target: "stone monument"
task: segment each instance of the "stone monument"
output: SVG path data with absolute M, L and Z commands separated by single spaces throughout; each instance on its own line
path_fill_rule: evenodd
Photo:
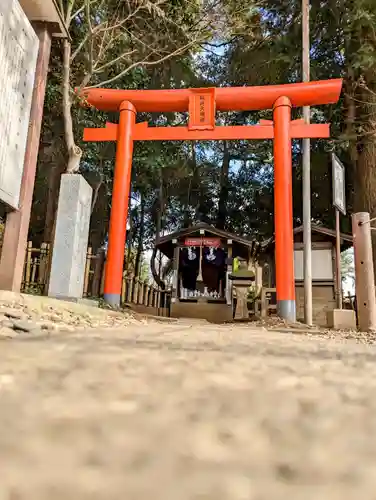
M 50 277 L 48 295 L 53 297 L 70 300 L 78 300 L 82 298 L 84 282 L 84 278 L 88 241 L 89 227 L 91 211 L 92 188 L 80 174 L 63 174 L 61 180 L 59 198 Z

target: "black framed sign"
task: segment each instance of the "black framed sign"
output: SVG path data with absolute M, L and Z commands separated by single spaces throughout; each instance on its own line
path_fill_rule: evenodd
M 332 177 L 333 199 L 333 206 L 337 208 L 341 213 L 345 215 L 346 213 L 345 184 L 345 168 L 337 156 L 332 152 Z

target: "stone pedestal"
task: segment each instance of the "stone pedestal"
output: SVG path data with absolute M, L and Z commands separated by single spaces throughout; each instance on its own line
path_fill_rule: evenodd
M 248 294 L 249 288 L 255 280 L 255 272 L 245 269 L 240 266 L 238 270 L 228 277 L 231 281 L 235 289 L 236 300 L 237 299 L 234 318 L 236 320 L 249 320 L 248 303 Z
M 237 320 L 245 320 L 249 319 L 248 305 L 247 301 L 248 293 L 248 287 L 241 286 L 237 285 L 236 288 L 236 299 L 237 299 L 234 319 Z
M 327 327 L 340 330 L 343 329 L 352 329 L 352 330 L 356 329 L 356 316 L 353 310 L 336 309 L 327 311 Z
M 92 188 L 80 174 L 63 174 L 61 180 L 53 252 L 48 294 L 51 297 L 74 300 L 82 298 L 84 282 L 84 276 L 88 242 L 89 227 L 91 211 Z

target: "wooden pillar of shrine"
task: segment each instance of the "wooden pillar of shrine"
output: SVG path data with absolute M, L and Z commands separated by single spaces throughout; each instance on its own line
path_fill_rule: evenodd
M 226 302 L 227 305 L 232 305 L 233 294 L 232 289 L 232 282 L 229 278 L 232 272 L 232 263 L 233 259 L 232 246 L 232 240 L 228 238 L 227 243 L 227 260 L 226 281 L 226 288 L 225 292 Z
M 171 241 L 175 245 L 174 249 L 173 264 L 173 273 L 172 288 L 171 303 L 175 303 L 178 298 L 179 300 L 179 268 L 180 252 L 180 248 L 178 244 L 178 241 L 179 240 L 175 239 Z

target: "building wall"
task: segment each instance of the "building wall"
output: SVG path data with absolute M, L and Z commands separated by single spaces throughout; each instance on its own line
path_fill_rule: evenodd
M 326 314 L 328 310 L 336 309 L 335 291 L 333 283 L 329 283 L 327 284 L 313 284 L 312 291 L 313 315 L 313 323 L 319 326 L 327 326 Z M 296 286 L 296 297 L 297 319 L 304 322 L 304 288 L 303 283 Z
M 312 272 L 313 276 L 312 291 L 313 313 L 313 323 L 320 326 L 326 326 L 326 312 L 336 307 L 335 292 L 335 249 L 331 242 L 324 241 L 312 242 Z M 304 322 L 304 294 L 303 269 L 303 243 L 294 243 L 294 255 L 296 302 L 297 319 Z M 270 255 L 263 259 L 263 287 L 275 287 L 275 262 L 273 256 Z
M 169 312 L 168 308 L 160 308 L 135 304 L 130 304 L 130 309 L 140 314 L 155 316 L 169 317 Z
M 329 281 L 334 279 L 334 266 L 332 246 L 328 248 L 312 248 L 312 280 L 327 280 Z M 303 249 L 294 249 L 294 262 L 295 280 L 299 281 L 304 279 L 304 256 Z
M 232 320 L 232 307 L 225 304 L 201 303 L 199 302 L 195 303 L 175 301 L 177 302 L 171 304 L 171 317 L 180 318 L 186 318 L 205 319 L 211 323 L 224 323 Z

